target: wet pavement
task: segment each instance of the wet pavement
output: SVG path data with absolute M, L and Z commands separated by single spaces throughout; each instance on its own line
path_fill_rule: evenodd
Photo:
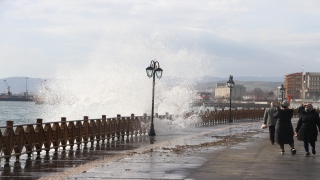
M 261 130 L 260 128 L 262 121 L 256 122 L 242 122 L 204 127 L 200 127 L 181 130 L 175 130 L 165 133 L 159 133 L 153 138 L 145 136 L 132 137 L 123 141 L 117 141 L 101 144 L 86 148 L 82 147 L 80 151 L 68 149 L 64 153 L 61 149 L 56 155 L 53 150 L 48 157 L 43 153 L 37 158 L 35 153 L 32 159 L 28 160 L 26 156 L 22 156 L 19 162 L 15 162 L 14 158 L 10 159 L 10 164 L 4 164 L 4 160 L 0 162 L 1 167 L 0 171 L 2 179 L 123 179 L 242 179 L 319 179 L 320 158 L 318 154 L 310 157 L 304 157 L 303 143 L 299 141 L 295 140 L 297 155 L 291 155 L 289 145 L 285 146 L 287 153 L 280 155 L 280 149 L 278 145 L 271 145 L 268 139 L 268 130 Z M 319 147 L 316 148 L 320 153 Z M 292 121 L 296 122 L 297 118 Z

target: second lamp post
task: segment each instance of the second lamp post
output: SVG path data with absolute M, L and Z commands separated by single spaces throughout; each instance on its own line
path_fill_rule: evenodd
M 230 100 L 230 108 L 229 106 L 230 115 L 229 122 L 232 122 L 231 109 L 231 103 L 232 89 L 233 88 L 235 83 L 234 84 L 233 77 L 231 74 L 229 77 L 228 83 L 227 81 L 227 85 L 230 89 L 230 96 L 229 94 Z
M 160 67 L 160 65 L 158 61 L 156 61 L 152 60 L 149 67 L 146 68 L 146 72 L 148 77 L 150 78 L 153 77 L 153 81 L 152 98 L 152 106 L 151 119 L 151 123 L 150 127 L 149 136 L 155 136 L 156 134 L 154 128 L 154 123 L 153 118 L 154 120 L 154 99 L 155 79 L 155 75 L 160 79 L 162 77 L 162 73 L 163 71 Z

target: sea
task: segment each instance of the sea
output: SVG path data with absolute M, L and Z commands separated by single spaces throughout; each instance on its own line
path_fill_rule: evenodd
M 2 126 L 6 125 L 6 121 L 11 120 L 9 121 L 14 121 L 14 124 L 21 124 L 37 122 L 36 121 L 37 118 L 43 118 L 39 116 L 43 110 L 44 106 L 42 105 L 36 105 L 35 102 L 30 102 L 10 101 L 0 101 L 0 126 Z
M 40 118 L 43 119 L 43 122 L 49 122 L 60 121 L 62 117 L 66 114 L 67 110 L 75 113 L 75 116 L 68 115 L 72 118 L 67 118 L 67 120 L 79 120 L 83 118 L 82 114 L 83 115 L 89 115 L 82 108 L 80 112 L 76 111 L 72 111 L 72 108 L 74 108 L 74 105 L 68 105 L 36 104 L 35 102 L 5 101 L 0 101 L 0 130 L 6 125 L 6 121 L 13 121 L 13 125 L 23 124 L 36 123 L 36 119 Z M 196 117 L 192 117 L 186 119 L 180 116 L 175 116 L 174 119 L 169 121 L 169 122 L 157 119 L 156 118 L 154 123 L 159 126 L 157 127 L 162 127 L 167 126 L 167 122 L 168 123 L 178 129 L 183 129 L 200 120 Z M 91 109 L 89 107 L 87 112 L 92 112 L 90 115 L 93 115 L 88 119 L 93 119 L 101 117 L 101 112 L 96 113 Z M 209 108 L 202 109 L 199 107 L 194 107 L 189 110 L 196 111 L 205 110 Z M 136 116 L 140 116 L 143 114 L 139 114 Z M 111 116 L 107 116 L 108 119 Z M 117 116 L 115 114 L 113 117 Z

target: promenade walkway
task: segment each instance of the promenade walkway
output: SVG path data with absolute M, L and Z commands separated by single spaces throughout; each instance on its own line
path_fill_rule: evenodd
M 289 145 L 285 146 L 287 153 L 280 155 L 279 145 L 271 145 L 268 139 L 268 130 L 261 130 L 260 128 L 262 121 L 257 122 L 243 122 L 239 123 L 223 124 L 215 126 L 193 128 L 181 131 L 175 130 L 165 133 L 156 131 L 157 135 L 154 139 L 147 136 L 134 137 L 122 142 L 113 142 L 109 144 L 102 144 L 91 149 L 82 150 L 79 152 L 69 150 L 63 153 L 56 155 L 50 154 L 50 157 L 45 158 L 44 154 L 28 163 L 23 157 L 17 165 L 13 162 L 5 167 L 1 161 L 1 179 L 78 179 L 180 179 L 193 179 L 197 180 L 216 179 L 293 179 L 320 179 L 320 145 L 316 149 L 319 153 L 314 156 L 308 157 L 304 157 L 304 152 L 302 142 L 295 140 L 297 155 L 291 155 Z M 298 119 L 293 119 L 294 123 Z

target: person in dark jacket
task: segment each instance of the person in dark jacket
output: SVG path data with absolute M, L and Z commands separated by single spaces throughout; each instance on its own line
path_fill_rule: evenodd
M 298 114 L 300 118 L 300 114 L 304 111 L 305 108 L 303 104 L 301 104 L 298 109 Z
M 315 147 L 315 142 L 317 141 L 318 131 L 319 130 L 320 132 L 320 120 L 319 115 L 313 108 L 312 104 L 307 104 L 304 106 L 305 110 L 301 112 L 300 118 L 299 118 L 297 126 L 295 130 L 297 135 L 297 139 L 304 142 L 304 148 L 306 153 L 305 155 L 306 157 L 310 156 L 309 148 L 309 144 L 311 145 L 312 149 L 312 154 L 314 155 L 316 154 Z
M 291 154 L 296 154 L 296 150 L 294 147 L 294 140 L 293 138 L 294 134 L 293 127 L 291 121 L 292 116 L 293 118 L 293 110 L 288 108 L 290 106 L 290 102 L 286 101 L 282 101 L 284 102 L 281 102 L 281 106 L 277 108 L 276 113 L 275 111 L 274 117 L 277 118 L 276 126 L 275 131 L 275 142 L 279 144 L 281 149 L 281 154 L 284 154 L 285 150 L 284 149 L 284 144 L 289 144 L 291 148 Z

